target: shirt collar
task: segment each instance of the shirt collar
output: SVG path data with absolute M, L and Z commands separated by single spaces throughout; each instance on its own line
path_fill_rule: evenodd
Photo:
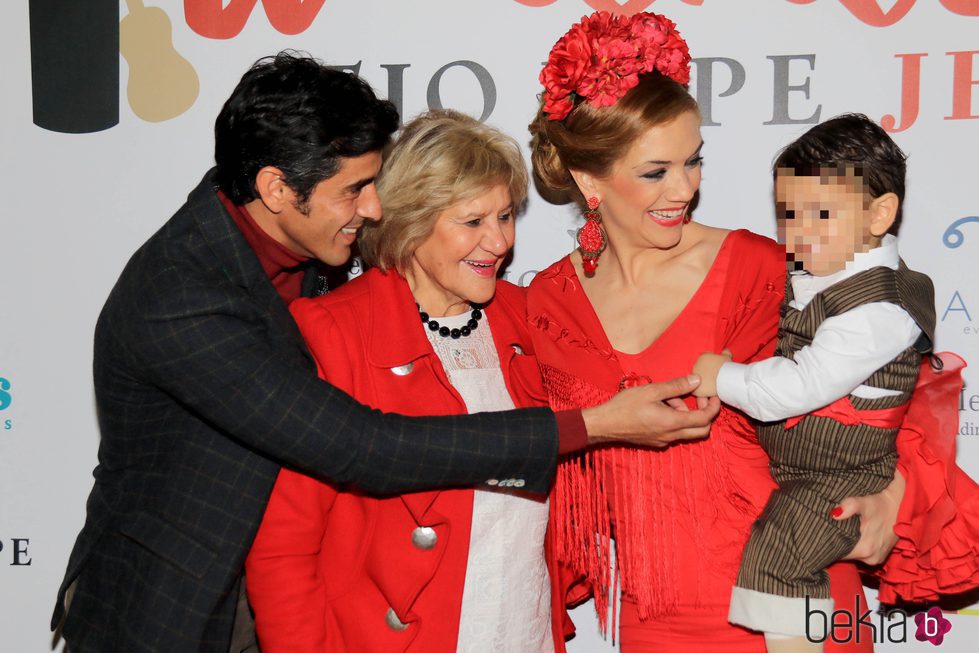
M 899 256 L 896 236 L 888 234 L 883 237 L 880 245 L 866 252 L 856 253 L 852 261 L 846 263 L 844 269 L 832 274 L 823 276 L 815 276 L 803 271 L 790 273 L 790 277 L 794 298 L 792 303 L 793 307 L 801 310 L 808 304 L 812 297 L 833 285 L 864 271 L 877 267 L 887 267 L 894 270 L 898 269 L 899 263 Z

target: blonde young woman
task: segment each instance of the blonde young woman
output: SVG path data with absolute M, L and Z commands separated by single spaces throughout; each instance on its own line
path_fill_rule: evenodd
M 744 230 L 717 229 L 692 220 L 691 210 L 701 179 L 703 141 L 697 104 L 686 90 L 690 59 L 687 47 L 670 20 L 648 12 L 619 18 L 600 11 L 578 22 L 554 47 L 541 75 L 544 91 L 539 112 L 532 124 L 534 172 L 542 185 L 579 203 L 587 220 L 579 235 L 579 250 L 538 274 L 528 290 L 528 311 L 546 391 L 553 409 L 595 405 L 624 388 L 687 373 L 701 352 L 729 350 L 738 363 L 772 356 L 785 280 L 785 255 L 777 243 Z M 743 546 L 774 485 L 752 425 L 740 412 L 724 407 L 707 438 L 654 451 L 615 447 L 589 452 L 560 466 L 552 501 L 552 537 L 558 559 L 578 576 L 567 595 L 572 602 L 593 594 L 603 624 L 616 589 L 621 587 L 620 638 L 622 652 L 693 653 L 760 653 L 766 649 L 762 635 L 727 623 L 728 609 Z M 849 556 L 875 565 L 884 560 L 897 540 L 896 528 L 906 551 L 917 546 L 922 523 L 910 506 L 900 506 L 906 483 L 901 473 L 881 494 L 844 500 L 837 517 L 844 519 L 860 514 L 862 538 Z M 839 562 L 828 570 L 836 609 L 850 611 L 852 629 L 826 641 L 826 651 L 868 651 L 874 634 L 857 623 L 867 603 L 854 565 Z M 922 491 L 918 452 L 898 438 L 902 471 L 909 468 L 908 496 Z M 609 562 L 612 538 L 617 561 L 614 576 Z

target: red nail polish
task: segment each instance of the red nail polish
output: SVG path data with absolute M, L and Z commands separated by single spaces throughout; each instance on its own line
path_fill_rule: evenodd
M 843 514 L 843 510 L 841 507 L 837 506 L 830 511 L 831 516 L 835 518 L 840 516 Z

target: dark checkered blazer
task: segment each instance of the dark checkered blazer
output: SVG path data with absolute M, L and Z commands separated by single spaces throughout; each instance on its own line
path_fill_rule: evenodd
M 243 560 L 257 530 L 280 464 L 379 494 L 479 483 L 490 478 L 525 478 L 529 490 L 546 491 L 556 461 L 557 431 L 553 414 L 546 408 L 434 418 L 407 418 L 367 409 L 317 377 L 315 367 L 284 304 L 264 274 L 258 260 L 217 197 L 210 173 L 171 219 L 130 260 L 104 306 L 95 332 L 94 377 L 101 436 L 94 486 L 87 501 L 87 519 L 72 551 L 51 626 L 62 619 L 65 588 L 78 581 L 62 631 L 72 653 L 158 651 L 162 652 L 207 651 L 227 653 Z

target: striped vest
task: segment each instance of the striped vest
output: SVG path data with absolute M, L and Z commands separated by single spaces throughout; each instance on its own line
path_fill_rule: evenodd
M 897 391 L 901 394 L 872 399 L 849 396 L 850 401 L 857 410 L 872 410 L 889 408 L 906 403 L 916 383 L 922 355 L 931 351 L 936 321 L 933 284 L 926 275 L 909 270 L 901 260 L 898 269 L 877 267 L 861 272 L 822 291 L 801 311 L 788 306 L 793 297 L 791 285 L 787 280 L 786 298 L 781 310 L 776 354 L 790 359 L 803 347 L 811 343 L 818 327 L 824 320 L 869 303 L 890 302 L 903 308 L 923 331 L 916 343 L 878 370 L 865 381 L 865 385 Z M 847 426 L 826 417 L 808 416 L 790 430 L 784 429 L 784 421 L 760 425 L 758 439 L 771 458 L 773 474 L 778 478 L 814 470 L 876 468 L 883 462 L 887 480 L 893 475 L 895 429 L 885 429 L 864 425 Z

